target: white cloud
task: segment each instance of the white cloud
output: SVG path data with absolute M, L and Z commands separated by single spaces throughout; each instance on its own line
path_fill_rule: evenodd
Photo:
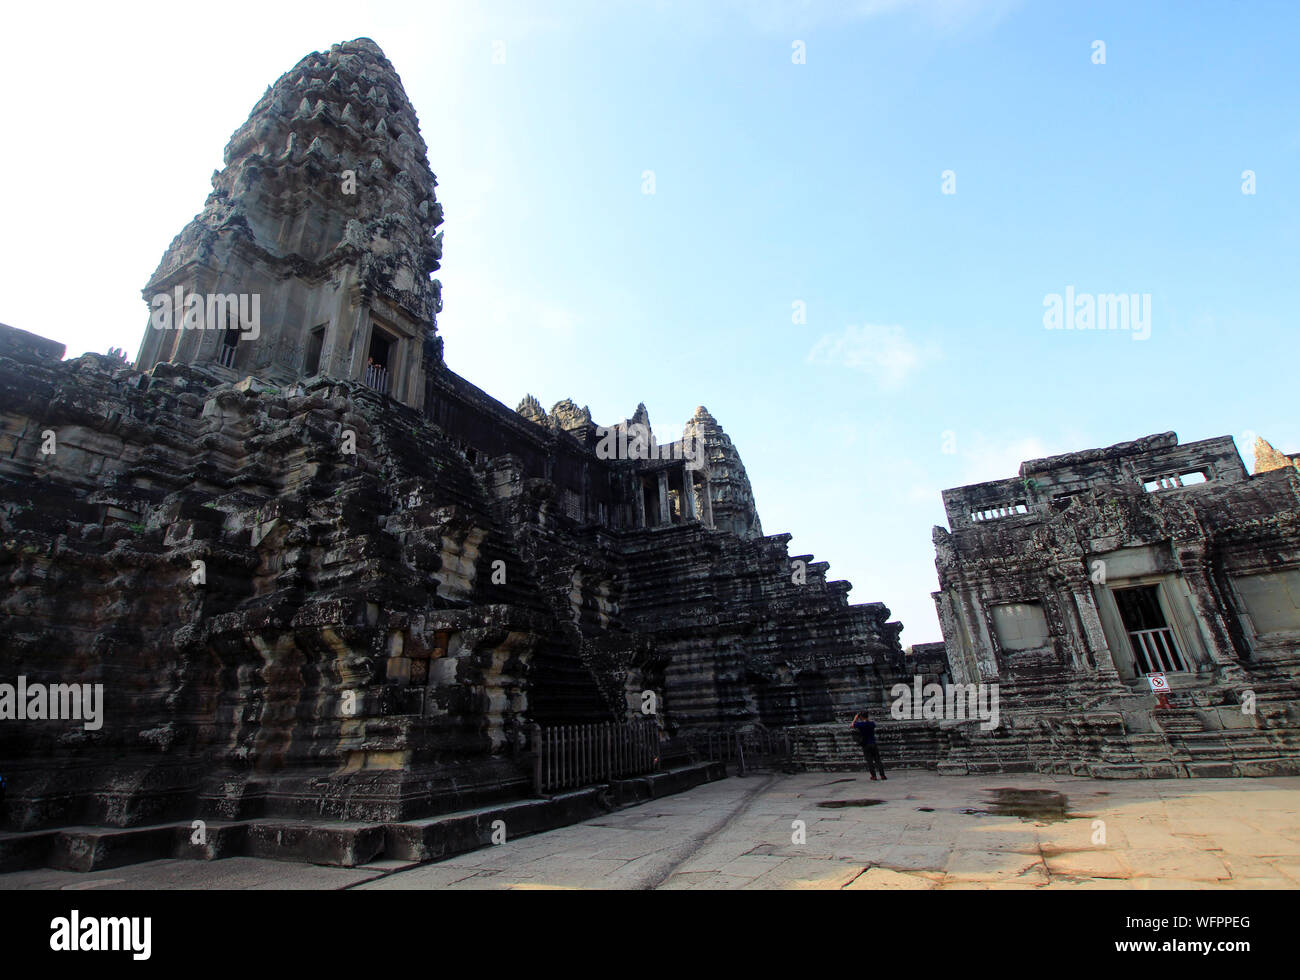
M 923 363 L 938 356 L 936 348 L 931 345 L 921 347 L 909 340 L 903 328 L 896 325 L 865 324 L 860 326 L 850 325 L 839 333 L 828 333 L 819 338 L 804 359 L 810 364 L 837 365 L 860 371 L 872 377 L 883 389 L 896 390 Z
M 1047 441 L 1035 435 L 1003 436 L 991 437 L 979 432 L 957 435 L 957 447 L 963 466 L 959 486 L 1017 477 L 1022 462 L 1081 450 L 1098 444 L 1091 435 L 1078 431 L 1071 431 Z

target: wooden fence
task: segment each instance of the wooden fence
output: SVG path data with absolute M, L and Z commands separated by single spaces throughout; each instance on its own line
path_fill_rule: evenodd
M 606 723 L 558 726 L 544 729 L 537 725 L 532 728 L 534 755 L 534 789 L 540 794 L 591 785 L 616 779 L 647 774 L 656 770 L 660 761 L 659 723 L 651 718 L 628 723 Z

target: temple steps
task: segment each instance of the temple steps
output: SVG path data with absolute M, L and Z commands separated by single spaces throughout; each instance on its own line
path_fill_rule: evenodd
M 367 822 L 277 818 L 203 822 L 201 832 L 196 822 L 167 823 L 135 828 L 75 827 L 15 833 L 0 833 L 0 873 L 45 867 L 76 872 L 92 872 L 154 860 L 214 860 L 242 856 L 353 868 L 384 863 L 386 871 L 394 871 L 494 845 L 500 828 L 511 840 L 598 817 L 616 809 L 671 795 L 727 776 L 722 763 L 691 763 L 657 773 L 542 797 L 516 800 L 414 820 L 391 822 Z
M 1196 711 L 1173 709 L 1156 711 L 1157 732 L 1127 732 L 1122 715 L 1100 711 L 1086 717 L 1059 713 L 1034 715 L 1018 711 L 997 729 L 982 731 L 978 722 L 884 722 L 876 729 L 877 738 L 885 768 L 932 768 L 943 774 L 973 774 L 1032 771 L 1099 778 L 1149 778 L 1300 775 L 1300 726 L 1291 725 L 1257 728 L 1213 728 Z M 843 724 L 792 727 L 793 765 L 798 769 L 834 771 L 866 769 L 860 745 Z

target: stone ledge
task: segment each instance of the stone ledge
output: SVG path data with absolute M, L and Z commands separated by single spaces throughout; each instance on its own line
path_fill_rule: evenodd
M 704 762 L 675 768 L 669 771 L 626 780 L 616 780 L 611 785 L 615 801 L 619 805 L 633 804 L 681 792 L 714 780 L 726 778 L 726 765 L 720 762 Z
M 6 324 L 0 324 L 0 356 L 13 357 L 24 360 L 35 357 L 47 358 L 58 361 L 62 360 L 66 352 L 66 345 L 57 342 Z
M 388 861 L 407 865 L 431 862 L 492 845 L 495 821 L 504 821 L 508 841 L 605 815 L 611 809 L 610 794 L 616 808 L 682 792 L 727 776 L 722 763 L 706 762 L 677 767 L 669 771 L 563 793 L 547 798 L 526 799 L 401 823 L 356 823 L 283 819 L 260 819 L 205 823 L 203 844 L 192 843 L 193 823 L 166 824 L 137 828 L 71 828 L 0 835 L 0 873 L 48 867 L 66 871 L 89 872 L 166 858 L 213 861 L 233 857 L 251 857 L 352 868 Z

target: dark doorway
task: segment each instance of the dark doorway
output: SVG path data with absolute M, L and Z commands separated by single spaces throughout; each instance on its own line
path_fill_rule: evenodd
M 227 327 L 223 333 L 221 346 L 218 355 L 219 363 L 228 368 L 234 368 L 238 343 L 239 343 L 241 331 L 234 327 Z
M 325 327 L 321 326 L 313 329 L 308 339 L 307 352 L 304 366 L 305 376 L 312 377 L 320 371 L 320 361 L 322 353 Z
M 640 477 L 643 497 L 645 516 L 645 526 L 650 527 L 658 526 L 661 521 L 660 514 L 657 475 L 646 476 Z
M 1174 634 L 1167 621 L 1160 600 L 1158 587 L 1153 585 L 1114 590 L 1114 595 L 1125 630 L 1128 635 L 1138 674 L 1186 671 L 1188 667 L 1178 647 Z
M 367 386 L 383 394 L 387 394 L 389 386 L 390 359 L 395 342 L 377 327 L 373 327 L 364 381 Z

